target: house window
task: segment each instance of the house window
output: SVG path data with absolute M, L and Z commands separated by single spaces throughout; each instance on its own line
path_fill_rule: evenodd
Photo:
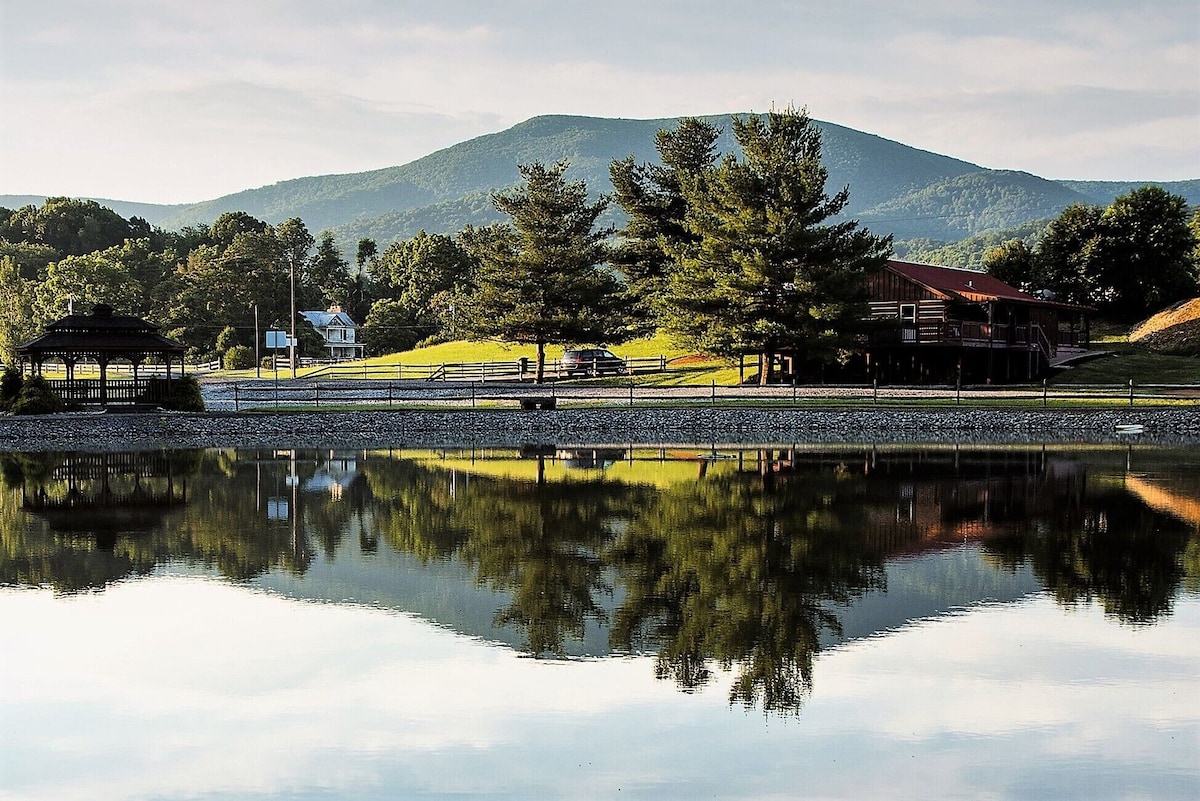
M 900 304 L 900 320 L 904 323 L 916 323 L 916 304 Z

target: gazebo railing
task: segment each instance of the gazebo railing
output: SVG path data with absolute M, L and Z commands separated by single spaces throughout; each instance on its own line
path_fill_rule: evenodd
M 67 405 L 129 405 L 143 403 L 158 403 L 165 400 L 166 384 L 160 379 L 140 378 L 136 380 L 130 379 L 107 380 L 106 400 L 102 387 L 102 383 L 99 379 L 51 380 L 47 383 L 62 399 Z

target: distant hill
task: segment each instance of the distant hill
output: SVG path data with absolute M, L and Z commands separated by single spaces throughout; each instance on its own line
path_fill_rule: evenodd
M 1045 218 L 1022 223 L 1014 227 L 991 230 L 951 242 L 925 238 L 905 240 L 894 240 L 895 256 L 905 260 L 979 270 L 983 270 L 986 256 L 989 251 L 1010 240 L 1021 240 L 1031 249 L 1035 248 L 1051 218 Z
M 1161 182 L 1157 181 L 1123 182 L 1099 181 L 1077 181 L 1065 180 L 1057 182 L 1070 189 L 1088 197 L 1090 202 L 1096 205 L 1108 205 L 1117 197 L 1147 184 L 1154 184 L 1171 193 L 1185 197 L 1192 206 L 1200 205 L 1200 179 Z
M 421 230 L 455 232 L 468 223 L 481 224 L 500 218 L 489 203 L 489 193 L 518 183 L 518 163 L 567 159 L 571 164 L 570 177 L 584 180 L 595 193 L 612 191 L 607 168 L 613 159 L 632 155 L 639 161 L 657 160 L 653 138 L 659 129 L 675 127 L 679 119 L 635 120 L 542 115 L 495 134 L 485 135 L 436 152 L 408 164 L 360 173 L 299 178 L 186 206 L 160 206 L 105 200 L 99 201 L 126 217 L 136 215 L 168 230 L 211 221 L 226 211 L 244 211 L 272 223 L 300 216 L 312 231 L 332 230 L 346 249 L 366 235 L 383 245 Z M 874 233 L 893 233 L 898 240 L 922 239 L 944 243 L 1053 216 L 1072 203 L 1104 204 L 1142 182 L 1052 181 L 1025 173 L 993 170 L 830 123 L 818 122 L 824 137 L 824 155 L 831 193 L 849 184 L 852 198 L 846 215 L 861 219 Z M 1200 203 L 1199 179 L 1161 184 L 1194 204 Z M 735 152 L 730 114 L 706 118 L 725 131 L 718 145 L 723 152 Z M 0 204 L 9 208 L 42 201 L 35 197 L 0 196 Z
M 983 232 L 1014 227 L 1034 219 L 1053 217 L 1061 210 L 1075 203 L 1091 203 L 1089 198 L 1058 183 L 1020 172 L 980 170 L 935 181 L 923 187 L 861 211 L 856 215 L 865 226 L 876 232 L 887 230 L 909 237 L 923 237 L 938 240 L 956 240 Z

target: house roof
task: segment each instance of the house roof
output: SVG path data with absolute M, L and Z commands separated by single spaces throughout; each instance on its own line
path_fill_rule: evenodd
M 961 300 L 973 302 L 984 302 L 1000 300 L 1017 301 L 1030 304 L 1059 306 L 1063 305 L 1041 299 L 1017 289 L 986 273 L 966 269 L 893 260 L 888 260 L 887 269 L 949 300 Z
M 301 311 L 300 314 L 316 328 L 325 328 L 331 325 L 343 326 L 350 328 L 358 328 L 359 326 L 343 311 L 332 312 L 328 311 Z

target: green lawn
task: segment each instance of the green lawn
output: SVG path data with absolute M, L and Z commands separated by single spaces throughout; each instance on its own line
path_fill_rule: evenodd
M 1050 379 L 1050 385 L 1091 384 L 1125 384 L 1131 379 L 1137 384 L 1200 384 L 1200 358 L 1159 354 L 1132 343 L 1115 341 L 1093 343 L 1093 349 L 1113 352 L 1110 356 L 1099 357 L 1063 371 Z
M 1127 384 L 1131 378 L 1138 384 L 1200 384 L 1200 358 L 1159 354 L 1124 339 L 1115 331 L 1092 346 L 1096 349 L 1113 353 L 1062 371 L 1050 379 L 1051 386 L 1082 384 Z M 648 387 L 735 385 L 740 382 L 737 362 L 693 353 L 673 345 L 664 334 L 611 347 L 612 351 L 623 358 L 667 358 L 669 365 L 668 373 L 648 373 L 636 376 L 637 385 Z M 485 362 L 513 362 L 522 357 L 535 360 L 536 347 L 495 341 L 468 341 L 462 340 L 344 364 L 372 367 L 393 367 L 401 364 L 414 366 Z M 606 377 L 591 379 L 571 379 L 597 385 L 628 385 L 628 377 Z M 223 378 L 254 378 L 255 370 L 215 374 Z M 563 346 L 546 346 L 547 362 L 561 358 Z M 321 368 L 301 368 L 296 375 L 302 377 Z M 290 370 L 280 370 L 279 379 L 290 378 Z M 758 368 L 747 361 L 747 375 Z M 274 373 L 263 371 L 263 378 L 274 378 Z M 351 371 L 345 377 L 354 378 Z

